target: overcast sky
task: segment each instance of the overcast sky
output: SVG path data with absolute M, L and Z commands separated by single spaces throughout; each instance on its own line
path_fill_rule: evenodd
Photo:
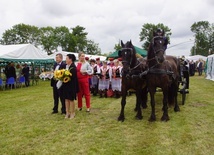
M 143 24 L 148 23 L 157 24 L 162 23 L 170 28 L 172 33 L 171 38 L 171 44 L 167 47 L 174 46 L 167 49 L 167 54 L 179 56 L 183 55 L 188 56 L 190 53 L 190 48 L 194 45 L 193 34 L 190 30 L 191 25 L 195 22 L 202 21 L 209 21 L 210 23 L 214 23 L 214 18 L 213 14 L 214 10 L 214 0 L 0 0 L 0 37 L 2 37 L 2 33 L 6 30 L 17 24 L 23 23 L 40 27 L 51 26 L 53 27 L 58 26 L 64 26 L 71 28 L 79 25 L 85 27 L 88 34 L 88 38 L 98 43 L 102 53 L 107 53 L 114 50 L 114 45 L 121 40 L 125 42 L 131 39 L 134 45 L 140 47 L 143 43 L 139 41 L 139 36 Z

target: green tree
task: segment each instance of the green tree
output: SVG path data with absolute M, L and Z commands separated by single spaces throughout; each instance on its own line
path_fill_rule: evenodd
M 116 50 L 117 51 L 121 49 L 122 48 L 120 44 L 120 43 L 116 44 L 115 43 L 114 50 Z
M 1 41 L 1 44 L 9 45 L 10 44 L 25 44 L 29 43 L 34 45 L 36 46 L 40 45 L 39 44 L 40 37 L 39 39 L 40 32 L 38 27 L 24 24 L 17 24 L 12 27 L 12 29 L 6 30 L 3 34 Z
M 56 42 L 59 44 L 57 45 L 61 47 L 63 51 L 68 51 L 69 44 L 70 34 L 69 29 L 67 27 L 63 26 L 59 27 L 55 27 L 54 31 L 56 39 Z
M 39 28 L 38 27 L 24 24 L 17 24 L 19 25 L 15 25 L 10 29 L 6 30 L 3 34 L 2 38 L 0 41 L 1 44 L 9 45 L 10 44 L 21 44 L 28 43 L 33 44 L 36 46 L 40 45 L 48 54 L 51 54 L 53 50 L 57 50 L 58 47 L 61 47 L 63 51 L 69 51 L 73 52 L 84 51 L 88 53 L 89 54 L 100 54 L 101 52 L 100 48 L 99 48 L 98 44 L 91 40 L 88 40 L 87 37 L 88 33 L 86 31 L 85 33 L 85 28 L 81 26 L 77 26 L 71 29 L 72 33 L 67 27 L 63 26 L 53 28 L 51 26 Z
M 49 26 L 47 27 L 40 28 L 40 42 L 43 48 L 47 53 L 48 55 L 52 54 L 52 51 L 57 49 L 58 45 L 59 45 L 57 41 L 57 39 L 55 33 L 55 29 L 52 27 Z
M 157 30 L 159 28 L 161 28 L 163 31 L 164 29 L 165 35 L 167 38 L 170 44 L 170 36 L 172 33 L 171 34 L 171 29 L 169 29 L 169 27 L 164 25 L 161 23 L 157 24 L 157 25 L 149 23 L 147 23 L 143 25 L 139 36 L 140 36 L 140 41 L 143 41 L 144 42 L 142 46 L 144 49 L 148 49 L 150 43 L 153 37 L 153 32 Z
M 77 25 L 79 26 L 77 26 L 73 28 L 72 29 L 72 34 L 71 32 L 72 36 L 70 37 L 72 37 L 75 43 L 75 47 L 74 48 L 76 52 L 78 51 L 82 51 L 86 48 L 87 44 L 87 37 L 88 33 L 83 31 L 85 31 L 85 28 L 81 26 Z
M 213 44 L 214 38 L 214 25 L 209 23 L 208 21 L 198 21 L 200 22 L 196 22 L 191 26 L 191 30 L 194 34 L 195 40 L 195 44 L 191 51 L 191 55 L 198 55 L 198 54 L 206 56 L 209 55 L 209 51 L 214 51 L 214 42 Z
M 96 55 L 100 55 L 101 53 L 101 49 L 99 48 L 99 44 L 94 42 L 95 41 L 89 40 L 87 42 L 86 48 L 85 52 L 86 50 L 86 54 Z

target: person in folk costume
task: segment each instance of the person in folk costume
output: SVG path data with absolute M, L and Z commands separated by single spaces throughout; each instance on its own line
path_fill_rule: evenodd
M 119 64 L 119 66 L 123 68 L 122 59 L 123 58 L 118 58 Z
M 76 100 L 76 96 L 78 92 L 79 87 L 78 86 L 77 72 L 76 67 L 74 63 L 76 60 L 76 58 L 74 54 L 68 54 L 66 57 L 66 69 L 67 71 L 68 69 L 71 74 L 67 80 L 64 80 L 62 86 L 63 94 L 62 94 L 64 99 L 65 99 L 66 110 L 66 114 L 65 118 L 68 118 L 73 119 L 75 116 L 75 105 L 74 100 Z
M 91 80 L 91 92 L 92 92 L 94 96 L 96 96 L 98 92 L 98 88 L 99 76 L 101 72 L 100 71 L 100 67 L 96 64 L 94 59 L 92 59 L 90 60 L 91 64 L 91 65 L 93 69 L 94 74 L 92 75 Z
M 112 68 L 112 74 L 111 85 L 112 89 L 114 92 L 115 97 L 118 98 L 120 97 L 121 89 L 121 84 L 122 78 L 121 80 L 122 74 L 122 68 L 119 64 L 119 62 L 116 58 L 116 60 L 114 60 L 114 66 Z
M 103 96 L 103 92 L 105 97 L 107 97 L 107 91 L 109 88 L 110 83 L 112 74 L 112 70 L 110 66 L 107 65 L 107 61 L 104 61 L 103 64 L 102 68 L 101 66 L 100 69 L 101 73 L 98 86 L 100 97 L 102 97 Z
M 87 110 L 85 111 L 90 112 L 90 97 L 89 80 L 89 76 L 93 74 L 93 70 L 91 66 L 88 62 L 85 61 L 85 54 L 82 52 L 81 52 L 78 54 L 79 58 L 79 62 L 76 64 L 77 68 L 77 74 L 79 87 L 78 98 L 78 107 L 80 112 L 82 109 L 82 97 L 85 96 Z
M 113 62 L 114 58 L 109 58 L 109 62 L 110 61 L 108 65 L 111 67 L 115 66 L 114 65 L 114 60 Z
M 102 62 L 101 62 L 99 57 L 97 58 L 96 59 L 96 64 L 100 67 L 103 65 Z

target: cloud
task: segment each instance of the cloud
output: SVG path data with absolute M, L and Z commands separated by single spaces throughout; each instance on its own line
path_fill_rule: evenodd
M 5 1 L 0 1 L 0 23 L 1 21 L 0 34 L 1 34 L 7 29 L 11 28 L 15 24 L 23 23 L 33 25 L 40 27 L 51 26 L 65 26 L 69 28 L 79 25 L 85 27 L 88 34 L 89 39 L 93 40 L 98 43 L 103 53 L 113 51 L 114 45 L 121 40 L 125 42 L 131 39 L 136 46 L 141 46 L 142 44 L 139 39 L 139 35 L 143 24 L 148 23 L 157 24 L 162 23 L 170 28 L 172 33 L 170 46 L 178 44 L 182 42 L 186 42 L 193 38 L 193 34 L 190 29 L 191 25 L 195 22 L 206 20 L 212 23 L 214 20 L 212 13 L 214 4 L 213 0 L 167 0 L 146 1 L 138 0 L 129 1 L 119 0 L 77 0 L 79 1 L 71 0 L 17 0 L 15 4 L 13 0 L 9 0 Z M 169 49 L 167 52 L 178 55 L 182 55 L 188 53 L 193 45 L 190 43 L 184 43 Z

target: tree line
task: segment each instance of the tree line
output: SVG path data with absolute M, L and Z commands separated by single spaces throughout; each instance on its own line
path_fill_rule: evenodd
M 49 26 L 40 28 L 36 26 L 24 24 L 20 24 L 15 25 L 10 29 L 6 30 L 3 34 L 1 39 L 0 40 L 0 44 L 4 45 L 19 44 L 32 44 L 36 46 L 36 47 L 41 46 L 49 55 L 52 54 L 52 51 L 56 50 L 60 47 L 61 47 L 63 51 L 67 51 L 74 52 L 83 51 L 87 54 L 91 54 L 93 55 L 97 54 L 101 54 L 101 49 L 99 48 L 99 44 L 94 42 L 94 41 L 87 38 L 88 33 L 86 32 L 84 27 L 80 26 L 79 25 L 73 28 L 68 28 L 64 26 L 57 27 L 53 27 Z
M 36 47 L 40 46 L 49 54 L 50 54 L 59 47 L 61 47 L 63 51 L 69 51 L 74 52 L 83 51 L 87 54 L 97 55 L 101 54 L 101 49 L 99 48 L 99 44 L 94 42 L 94 41 L 87 38 L 88 33 L 85 32 L 85 28 L 79 25 L 73 28 L 68 28 L 64 26 L 57 27 L 53 27 L 49 26 L 40 28 L 35 26 L 23 24 L 16 24 L 12 28 L 5 31 L 2 36 L 2 39 L 0 39 L 0 44 L 6 45 L 15 44 L 24 44 L 29 43 L 35 45 Z M 198 54 L 206 56 L 214 53 L 214 23 L 210 23 L 207 21 L 200 21 L 192 24 L 190 28 L 194 35 L 195 40 L 194 45 L 191 49 L 191 55 L 198 55 Z M 165 35 L 170 43 L 170 37 L 172 33 L 170 28 L 162 23 L 156 24 L 146 23 L 142 25 L 141 31 L 139 35 L 140 41 L 143 42 L 142 47 L 147 50 L 150 42 L 153 36 L 153 31 L 157 30 L 158 27 L 165 31 Z M 115 45 L 114 49 L 117 50 L 121 48 L 120 43 Z

